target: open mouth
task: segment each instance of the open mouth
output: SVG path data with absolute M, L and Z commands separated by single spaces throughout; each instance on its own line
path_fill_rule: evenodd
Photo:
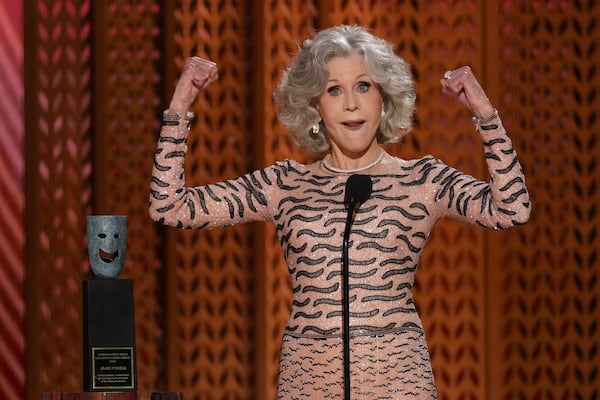
M 363 125 L 365 121 L 363 120 L 356 120 L 352 121 L 344 121 L 342 124 L 347 127 L 351 129 L 354 129 L 359 128 Z
M 100 259 L 106 263 L 111 263 L 115 261 L 118 257 L 118 251 L 114 252 L 106 252 L 101 249 L 100 248 L 98 252 Z

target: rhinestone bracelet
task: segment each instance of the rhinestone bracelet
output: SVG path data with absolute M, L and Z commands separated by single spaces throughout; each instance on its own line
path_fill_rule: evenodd
M 162 126 L 174 126 L 178 125 L 182 119 L 186 122 L 186 127 L 189 128 L 194 117 L 194 113 L 190 111 L 187 111 L 185 117 L 182 118 L 179 114 L 169 114 L 169 110 L 163 110 Z
M 471 121 L 475 126 L 488 123 L 494 120 L 499 115 L 498 110 L 494 108 L 494 109 L 491 115 L 485 118 L 481 118 L 474 116 L 471 119 Z

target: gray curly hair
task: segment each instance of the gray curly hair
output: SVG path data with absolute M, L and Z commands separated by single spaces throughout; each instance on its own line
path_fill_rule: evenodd
M 322 153 L 330 149 L 330 144 L 327 138 L 324 124 L 320 121 L 320 130 L 316 135 L 312 131 L 312 126 L 319 122 L 320 116 L 315 106 L 327 83 L 328 78 L 327 63 L 334 57 L 347 57 L 356 53 L 362 55 L 364 65 L 368 73 L 379 89 L 383 99 L 383 114 L 377 135 L 378 143 L 398 143 L 411 130 L 416 99 L 416 95 L 409 64 L 393 52 L 393 46 L 388 42 L 369 33 L 365 28 L 358 26 L 340 25 L 320 31 L 312 38 L 305 41 L 290 64 L 284 72 L 282 79 L 274 93 L 274 98 L 277 109 L 278 119 L 297 144 L 312 153 Z

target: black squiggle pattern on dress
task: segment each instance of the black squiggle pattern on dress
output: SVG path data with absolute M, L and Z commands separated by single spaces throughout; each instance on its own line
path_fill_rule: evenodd
M 430 156 L 415 160 L 404 160 L 389 156 L 368 172 L 374 181 L 372 195 L 355 214 L 349 249 L 351 308 L 351 333 L 353 337 L 353 373 L 364 391 L 364 398 L 435 398 L 435 388 L 421 322 L 416 310 L 412 294 L 414 279 L 424 247 L 436 221 L 441 218 L 451 218 L 493 229 L 504 229 L 525 223 L 530 215 L 529 199 L 522 170 L 509 138 L 498 122 L 498 129 L 483 131 L 485 155 L 491 182 L 483 182 L 459 171 Z M 336 386 L 342 375 L 338 365 L 342 332 L 341 246 L 347 211 L 343 204 L 346 175 L 328 172 L 319 162 L 305 166 L 289 159 L 229 181 L 186 189 L 182 162 L 187 148 L 176 127 L 164 127 L 161 133 L 151 184 L 150 207 L 152 218 L 163 224 L 190 229 L 210 228 L 255 221 L 272 221 L 293 283 L 293 305 L 285 330 L 280 372 L 279 398 L 341 398 Z

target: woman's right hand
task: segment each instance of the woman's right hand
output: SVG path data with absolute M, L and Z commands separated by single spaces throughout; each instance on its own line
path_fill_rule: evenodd
M 175 113 L 181 116 L 185 115 L 191 105 L 195 100 L 201 90 L 217 79 L 218 75 L 216 63 L 196 56 L 187 58 L 183 71 L 176 86 L 169 108 L 169 113 Z

